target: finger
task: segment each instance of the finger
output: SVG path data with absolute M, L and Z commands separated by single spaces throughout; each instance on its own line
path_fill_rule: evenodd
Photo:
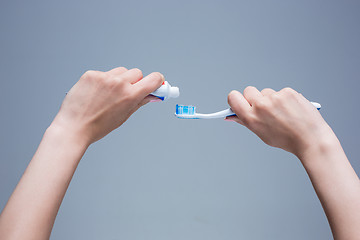
M 227 117 L 223 120 L 227 121 L 236 122 L 242 125 L 244 125 L 244 123 L 236 116 L 230 116 L 228 117 Z
M 262 90 L 261 93 L 263 96 L 268 96 L 273 94 L 277 92 L 276 91 L 270 88 L 266 88 Z
M 289 87 L 284 87 L 286 88 L 281 89 L 278 93 L 282 95 L 288 96 L 292 95 L 294 96 L 298 96 L 299 94 L 298 92 L 293 89 Z
M 258 91 L 258 89 L 252 86 L 249 86 L 245 88 L 244 92 L 244 96 L 246 100 L 251 104 L 249 105 L 253 105 L 254 102 L 258 99 L 264 96 Z
M 249 103 L 240 92 L 234 90 L 230 92 L 228 96 L 228 102 L 231 108 L 237 116 L 243 123 L 244 121 L 244 120 L 248 115 L 251 110 L 251 107 Z
M 134 68 L 127 71 L 122 74 L 121 75 L 121 79 L 125 81 L 130 82 L 132 84 L 134 84 L 143 78 L 143 75 L 141 70 L 137 68 Z
M 151 95 L 149 95 L 147 96 L 137 104 L 137 106 L 131 111 L 131 115 L 132 114 L 136 111 L 141 107 L 151 102 L 161 102 L 163 101 L 159 98 Z
M 161 99 L 157 97 L 152 95 L 149 95 L 145 97 L 144 100 L 150 100 L 147 102 L 162 102 L 162 100 Z
M 131 110 L 129 114 L 130 117 L 133 113 L 134 113 L 141 107 L 149 103 L 150 102 L 161 102 L 162 100 L 154 96 L 148 95 L 150 96 L 147 96 L 142 100 L 132 109 Z
M 298 95 L 299 102 L 300 101 L 306 104 L 311 105 L 311 106 L 316 108 L 311 102 L 300 93 Z
M 134 85 L 134 86 L 139 93 L 139 96 L 143 98 L 148 95 L 150 94 L 160 87 L 164 81 L 164 77 L 161 73 L 157 72 L 153 72 L 142 79 L 135 84 Z
M 145 97 L 139 104 L 140 107 L 146 105 L 148 103 L 157 102 L 161 102 L 163 101 L 159 98 L 151 95 L 149 95 Z
M 308 101 L 309 101 L 305 96 L 304 97 L 302 93 L 298 93 L 299 97 Z
M 137 104 L 137 105 L 133 110 L 133 112 L 137 111 L 139 108 L 145 105 L 150 102 L 151 102 L 151 98 L 145 97 L 141 102 Z
M 120 75 L 126 72 L 127 71 L 129 71 L 124 67 L 118 67 L 113 69 L 112 69 L 109 71 L 108 72 L 109 74 L 114 75 Z

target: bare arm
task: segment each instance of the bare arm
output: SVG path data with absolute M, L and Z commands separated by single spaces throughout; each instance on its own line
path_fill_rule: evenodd
M 0 216 L 0 239 L 4 240 L 11 239 L 49 239 L 54 221 L 63 198 L 73 175 L 79 162 L 89 145 L 103 137 L 126 121 L 129 116 L 141 106 L 154 99 L 147 95 L 160 86 L 164 80 L 160 73 L 153 73 L 143 78 L 141 71 L 137 69 L 128 70 L 121 67 L 107 72 L 90 71 L 84 74 L 69 92 L 64 101 L 59 112 L 52 123 L 46 131 L 40 144 L 34 156 L 14 191 Z
M 326 214 L 335 239 L 359 239 L 360 235 L 360 181 L 348 160 L 337 138 L 331 129 L 311 103 L 300 94 L 290 88 L 286 88 L 278 92 L 271 89 L 265 89 L 260 92 L 255 87 L 247 87 L 243 94 L 233 90 L 228 97 L 229 104 L 237 116 L 227 118 L 245 126 L 255 133 L 266 143 L 272 146 L 281 148 L 294 154 L 300 159 L 309 176 Z

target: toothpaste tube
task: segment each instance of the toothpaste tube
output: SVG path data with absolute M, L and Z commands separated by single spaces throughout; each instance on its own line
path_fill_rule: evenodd
M 177 87 L 173 87 L 166 81 L 165 80 L 160 88 L 159 88 L 151 94 L 159 98 L 164 101 L 165 100 L 169 98 L 175 98 L 179 97 L 180 93 L 179 92 L 179 88 Z

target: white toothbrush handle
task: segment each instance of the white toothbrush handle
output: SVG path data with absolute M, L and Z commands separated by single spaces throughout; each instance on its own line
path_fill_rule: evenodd
M 225 110 L 213 113 L 207 114 L 196 113 L 195 116 L 200 119 L 205 119 L 220 118 L 224 118 L 228 116 L 235 115 L 235 113 L 229 108 L 230 109 L 225 109 Z
M 226 112 L 229 114 L 224 117 L 228 117 L 230 116 L 237 115 L 230 109 L 226 109 L 226 110 L 219 112 L 213 114 L 215 114 L 224 112 L 224 114 L 227 110 L 228 111 L 230 112 Z M 321 104 L 320 104 L 316 102 L 311 102 L 312 105 L 318 109 L 316 110 L 320 110 L 321 108 Z
M 319 111 L 321 108 L 321 104 L 320 104 L 316 102 L 312 102 L 310 103 L 314 105 L 313 106 L 317 108 Z

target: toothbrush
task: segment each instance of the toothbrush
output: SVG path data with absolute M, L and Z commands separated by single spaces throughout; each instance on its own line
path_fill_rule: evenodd
M 182 119 L 205 119 L 224 118 L 230 116 L 235 116 L 236 114 L 229 108 L 218 112 L 207 114 L 196 113 L 196 108 L 195 106 L 187 105 L 178 105 L 177 103 L 176 108 L 175 116 Z M 311 102 L 319 111 L 321 107 L 321 105 L 320 104 L 315 102 Z

